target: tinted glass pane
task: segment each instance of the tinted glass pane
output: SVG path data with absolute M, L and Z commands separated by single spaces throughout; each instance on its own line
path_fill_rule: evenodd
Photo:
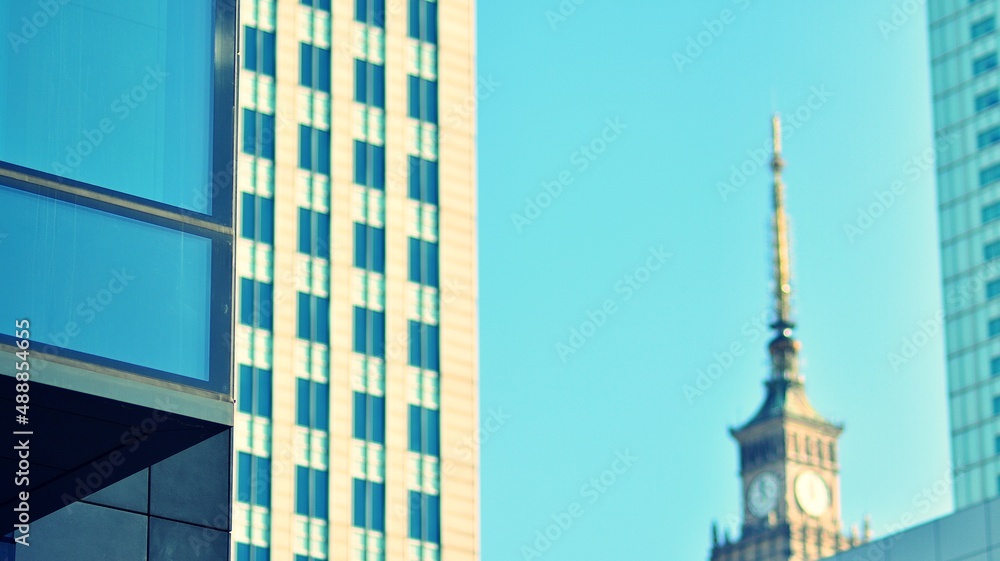
M 250 455 L 243 452 L 238 452 L 237 475 L 237 482 L 238 500 L 244 502 L 250 503 L 251 491 L 252 463 Z
M 266 283 L 261 283 L 257 283 L 257 314 L 258 322 L 257 326 L 263 329 L 272 330 L 273 292 L 273 285 Z
M 421 493 L 414 491 L 409 491 L 410 522 L 409 525 L 409 538 L 418 540 L 422 539 L 421 525 L 422 517 L 422 501 Z
M 257 456 L 253 456 L 254 464 L 254 501 L 256 505 L 269 506 L 270 492 L 270 459 Z
M 309 381 L 301 378 L 296 378 L 296 423 L 301 426 L 310 426 L 311 406 Z
M 435 455 L 439 455 L 439 443 L 440 439 L 439 432 L 440 428 L 439 421 L 439 410 L 424 409 L 425 417 L 425 425 L 424 429 L 427 445 L 424 453 Z
M 240 322 L 242 325 L 253 326 L 254 302 L 254 283 L 250 279 L 242 278 L 240 280 Z
M 440 543 L 440 497 L 435 495 L 425 495 L 426 505 L 426 517 L 427 523 L 426 540 L 435 543 Z
M 8 1 L 0 3 L 0 29 L 7 30 L 8 48 L 0 49 L 0 76 L 36 76 L 44 69 L 44 87 L 26 87 L 22 80 L 5 79 L 0 96 L 0 160 L 194 211 L 209 213 L 211 192 L 213 38 L 212 3 L 165 0 L 78 0 L 50 3 L 54 13 L 46 14 L 38 2 Z M 40 13 L 49 23 L 29 37 L 24 21 L 40 20 Z
M 313 49 L 311 45 L 304 43 L 300 43 L 300 84 L 307 87 L 312 87 L 313 64 L 312 57 Z
M 385 357 L 385 317 L 383 312 L 370 312 L 372 317 L 372 344 L 371 355 L 381 358 Z
M 365 481 L 360 479 L 353 479 L 353 526 L 362 528 L 366 527 L 366 504 L 367 502 Z
M 256 218 L 255 215 L 256 210 L 255 205 L 255 196 L 244 192 L 241 196 L 242 219 L 241 226 L 241 236 L 248 239 L 254 239 L 255 235 Z
M 409 451 L 420 452 L 421 450 L 421 435 L 422 431 L 421 426 L 421 407 L 410 404 L 409 407 Z
M 311 338 L 311 305 L 309 295 L 298 292 L 298 311 L 297 316 L 298 320 L 297 333 L 297 337 L 307 340 Z
M 360 353 L 367 353 L 367 320 L 364 308 L 354 307 L 354 351 Z
M 372 422 L 373 426 L 371 440 L 378 443 L 385 444 L 385 398 L 378 396 L 371 396 L 372 408 Z
M 304 125 L 299 125 L 299 167 L 308 170 L 312 169 L 312 141 L 311 128 Z
M 253 401 L 253 373 L 251 367 L 244 365 L 240 365 L 238 374 L 239 392 L 237 398 L 237 403 L 240 411 L 248 413 L 252 413 Z
M 315 340 L 322 343 L 329 343 L 329 300 L 325 298 L 315 297 L 315 317 L 316 331 Z
M 363 61 L 355 59 L 355 101 L 361 103 L 367 103 L 368 99 L 367 90 L 368 92 L 368 79 L 366 70 L 367 64 Z
M 317 238 L 316 247 L 316 255 L 323 258 L 330 258 L 329 250 L 330 228 L 330 219 L 329 215 L 322 213 L 315 213 L 316 223 L 316 234 Z
M 322 430 L 327 430 L 329 422 L 329 389 L 327 385 L 313 382 L 313 388 L 315 404 L 314 427 Z
M 274 204 L 273 199 L 265 198 L 258 198 L 260 231 L 258 240 L 264 243 L 273 244 L 274 236 Z
M 271 417 L 271 394 L 272 390 L 271 371 L 267 370 L 257 370 L 257 378 L 256 393 L 257 409 L 256 413 L 261 416 L 267 417 Z
M 298 251 L 307 254 L 311 254 L 312 250 L 311 235 L 312 226 L 311 221 L 311 211 L 300 207 L 298 212 L 299 216 L 299 234 Z
M 199 236 L 141 222 L 0 186 L 0 220 L 7 236 L 0 245 L 0 262 L 18 264 L 18 275 L 6 275 L 0 297 L 0 332 L 14 336 L 14 319 L 29 318 L 41 352 L 51 345 L 201 380 L 208 380 L 211 241 Z
M 260 72 L 273 77 L 275 76 L 276 68 L 276 51 L 275 34 L 270 32 L 261 31 L 261 65 Z
M 353 396 L 354 412 L 353 437 L 359 439 L 366 440 L 368 437 L 366 428 L 367 426 L 367 394 L 358 392 L 354 392 Z
M 379 531 L 385 531 L 385 491 L 384 484 L 376 483 L 370 483 L 372 516 L 372 520 L 371 529 Z
M 308 468 L 301 466 L 296 466 L 296 475 L 295 479 L 296 491 L 296 514 L 309 515 L 309 487 Z
M 317 75 L 315 87 L 321 91 L 329 93 L 331 86 L 331 54 L 328 49 L 314 48 L 314 53 L 316 56 Z
M 314 488 L 315 506 L 313 516 L 325 519 L 328 515 L 328 474 L 326 471 L 314 470 Z

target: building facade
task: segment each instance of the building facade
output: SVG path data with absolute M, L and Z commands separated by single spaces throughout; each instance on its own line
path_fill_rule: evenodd
M 45 1 L 0 4 L 0 25 L 8 42 L 0 52 L 0 73 L 11 78 L 0 89 L 0 260 L 6 265 L 0 304 L 0 401 L 4 408 L 0 510 L 4 526 L 0 558 L 26 561 L 51 559 L 165 561 L 182 558 L 225 561 L 231 552 L 233 388 L 234 183 L 237 13 L 225 0 L 132 2 L 127 0 Z
M 472 446 L 477 434 L 477 334 L 474 2 L 464 0 L 241 0 L 237 246 L 237 280 L 234 558 L 238 561 L 305 561 L 339 559 L 358 561 L 469 561 L 479 558 L 478 455 Z
M 788 224 L 784 206 L 783 161 L 781 154 L 781 124 L 777 116 L 773 119 L 774 151 L 772 169 L 774 173 L 773 202 L 775 301 L 774 337 L 769 344 L 771 371 L 765 382 L 765 399 L 757 413 L 745 424 L 730 431 L 739 445 L 742 486 L 743 517 L 740 536 L 731 539 L 727 530 L 720 538 L 717 526 L 712 529 L 711 561 L 739 561 L 747 559 L 762 561 L 813 561 L 860 544 L 867 538 L 868 530 L 846 536 L 842 532 L 840 513 L 840 468 L 837 441 L 843 427 L 827 420 L 810 405 L 799 368 L 800 343 L 794 338 L 792 316 Z
M 1000 472 L 1000 377 L 1000 270 L 1000 184 L 1000 79 L 996 19 L 1000 4 L 995 0 L 968 1 L 932 0 L 928 3 L 934 120 L 937 144 L 937 188 L 947 363 L 955 506 L 961 508 L 998 495 Z
M 1000 499 L 995 498 L 960 510 L 930 522 L 899 532 L 825 559 L 825 561 L 939 561 L 984 560 L 1000 558 Z

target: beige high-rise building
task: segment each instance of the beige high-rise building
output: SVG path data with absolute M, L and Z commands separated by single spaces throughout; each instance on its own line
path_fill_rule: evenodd
M 479 557 L 478 452 L 474 449 L 478 420 L 474 2 L 466 0 L 241 0 L 237 249 L 237 401 L 233 554 L 237 561 L 387 560 L 472 561 Z

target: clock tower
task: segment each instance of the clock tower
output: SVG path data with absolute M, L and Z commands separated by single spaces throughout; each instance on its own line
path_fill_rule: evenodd
M 784 206 L 783 161 L 781 157 L 781 127 L 779 117 L 773 117 L 773 183 L 774 272 L 775 276 L 773 337 L 769 343 L 770 371 L 765 382 L 765 401 L 749 422 L 730 430 L 739 447 L 743 505 L 741 535 L 732 541 L 727 532 L 721 537 L 713 524 L 711 561 L 813 561 L 863 543 L 870 535 L 867 522 L 861 536 L 855 530 L 848 536 L 843 535 L 840 514 L 839 457 L 837 443 L 843 427 L 824 418 L 810 405 L 799 369 L 800 343 L 794 338 L 791 308 L 790 266 L 787 219 Z

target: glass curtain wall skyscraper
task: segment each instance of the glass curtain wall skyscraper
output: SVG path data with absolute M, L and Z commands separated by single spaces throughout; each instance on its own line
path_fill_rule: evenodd
M 354 560 L 461 561 L 478 559 L 477 371 L 474 8 L 472 0 L 242 0 L 237 203 L 237 280 L 234 556 L 238 561 L 347 559 Z
M 929 0 L 928 5 L 935 141 L 937 150 L 937 183 L 951 437 L 956 509 L 996 496 L 1000 488 L 1000 76 L 1000 43 L 996 29 L 1000 0 Z

